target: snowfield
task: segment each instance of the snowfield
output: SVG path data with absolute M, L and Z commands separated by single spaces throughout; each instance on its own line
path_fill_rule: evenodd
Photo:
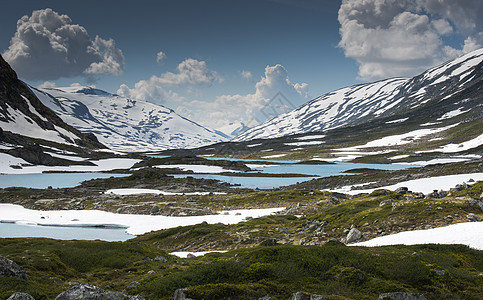
M 350 244 L 350 246 L 369 246 L 367 247 L 394 245 L 440 244 L 462 244 L 478 250 L 483 250 L 483 222 L 469 222 L 454 224 L 448 226 L 424 230 L 407 231 L 375 238 L 364 242 Z
M 9 204 L 0 204 L 0 222 L 17 222 L 21 224 L 69 226 L 84 227 L 98 225 L 113 225 L 126 228 L 126 233 L 133 235 L 140 235 L 152 231 L 182 226 L 194 225 L 205 222 L 212 224 L 218 223 L 229 224 L 235 224 L 243 221 L 248 217 L 256 218 L 269 215 L 285 208 L 254 209 L 250 210 L 249 209 L 226 211 L 222 211 L 216 215 L 174 217 L 147 215 L 123 214 L 118 214 L 96 210 L 66 210 L 40 211 L 27 209 L 19 205 Z
M 209 192 L 199 192 L 179 193 L 169 192 L 153 189 L 147 189 L 129 188 L 126 188 L 122 189 L 111 189 L 106 191 L 105 194 L 126 195 L 152 194 L 161 195 L 207 195 L 211 193 Z M 215 192 L 211 194 L 217 194 L 221 195 L 226 193 L 219 192 Z
M 0 153 L 0 174 L 37 174 L 46 171 L 81 172 L 92 172 L 107 171 L 117 169 L 129 169 L 136 163 L 140 161 L 139 159 L 115 158 L 96 160 L 90 160 L 90 162 L 94 163 L 94 166 L 82 166 L 78 165 L 68 166 L 55 166 L 31 165 L 26 161 L 20 158 L 14 157 L 5 153 Z
M 417 192 L 421 192 L 425 194 L 433 192 L 433 190 L 448 190 L 456 185 L 465 182 L 471 184 L 470 180 L 479 181 L 483 181 L 483 173 L 472 173 L 470 174 L 464 174 L 440 176 L 434 177 L 417 179 L 398 183 L 393 185 L 370 189 L 359 189 L 361 185 L 357 185 L 345 186 L 341 188 L 332 190 L 334 191 L 354 195 L 360 193 L 370 193 L 377 189 L 382 189 L 395 190 L 400 187 L 407 187 L 410 191 Z

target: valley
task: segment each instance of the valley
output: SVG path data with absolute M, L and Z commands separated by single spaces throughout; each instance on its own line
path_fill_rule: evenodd
M 323 95 L 291 111 L 241 133 L 231 141 L 215 131 L 197 124 L 164 107 L 87 87 L 37 88 L 22 83 L 2 58 L 0 100 L 0 254 L 25 269 L 28 277 L 0 276 L 0 297 L 7 299 L 13 292 L 26 292 L 38 299 L 52 299 L 67 289 L 96 289 L 97 293 L 117 293 L 116 299 L 186 299 L 310 299 L 373 299 L 386 292 L 419 293 L 430 299 L 453 298 L 477 299 L 482 292 L 483 144 L 481 129 L 483 122 L 482 82 L 483 52 L 481 48 L 409 79 L 391 79 L 346 88 Z M 27 226 L 48 231 L 54 227 L 62 231 L 59 235 L 23 235 L 30 230 L 14 226 Z M 124 233 L 113 238 L 106 231 L 114 229 Z M 19 234 L 1 235 L 2 231 Z

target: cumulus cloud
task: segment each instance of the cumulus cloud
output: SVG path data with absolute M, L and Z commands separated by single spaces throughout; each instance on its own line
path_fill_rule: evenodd
M 51 81 L 46 81 L 36 87 L 41 88 L 54 88 L 56 87 L 56 83 Z
M 308 85 L 305 83 L 293 83 L 289 80 L 288 73 L 284 66 L 278 64 L 274 66 L 266 66 L 264 75 L 255 85 L 255 93 L 242 95 L 240 94 L 218 96 L 213 102 L 197 101 L 189 101 L 179 105 L 175 110 L 182 113 L 191 119 L 205 125 L 219 130 L 228 134 L 234 129 L 229 123 L 244 123 L 249 126 L 254 126 L 274 116 L 270 114 L 277 114 L 289 111 L 300 105 L 308 100 Z
M 116 47 L 114 40 L 105 40 L 98 36 L 92 40 L 84 27 L 77 24 L 72 24 L 72 20 L 66 15 L 62 15 L 49 8 L 40 10 L 35 10 L 30 17 L 26 15 L 17 21 L 17 30 L 11 40 L 9 48 L 1 55 L 8 61 L 21 77 L 28 80 L 55 80 L 61 77 L 71 77 L 81 75 L 113 74 L 117 75 L 122 73 L 124 64 L 124 58 L 121 50 Z
M 136 83 L 132 89 L 123 83 L 117 93 L 122 96 L 134 99 L 140 99 L 160 103 L 164 103 L 168 101 L 180 101 L 184 98 L 169 89 L 170 87 L 182 85 L 210 85 L 217 81 L 221 82 L 222 78 L 214 71 L 208 69 L 206 62 L 188 58 L 180 63 L 177 68 L 178 72 L 176 73 L 168 72 L 164 73 L 160 76 L 153 76 L 148 80 L 142 80 Z
M 242 70 L 240 73 L 243 78 L 249 81 L 251 81 L 253 78 L 253 76 L 251 72 L 250 71 Z
M 222 82 L 223 80 L 215 71 L 209 70 L 205 61 L 200 61 L 192 58 L 188 58 L 181 62 L 177 67 L 178 72 L 176 73 L 168 72 L 161 75 L 158 79 L 159 83 L 165 85 L 169 85 L 176 86 L 174 85 L 192 84 L 197 85 L 201 84 L 210 85 L 214 83 L 215 81 Z
M 156 56 L 156 60 L 158 64 L 162 64 L 166 58 L 166 54 L 162 51 L 159 51 Z
M 455 1 L 451 0 L 343 0 L 339 10 L 338 19 L 341 25 L 340 30 L 341 39 L 339 45 L 343 49 L 346 56 L 355 59 L 359 65 L 359 78 L 366 80 L 370 80 L 396 76 L 408 76 L 416 74 L 434 65 L 453 58 L 483 46 L 483 25 L 480 16 L 483 12 L 483 2 L 470 0 Z M 453 47 L 445 43 L 445 36 L 456 35 L 464 36 L 465 40 L 461 47 Z

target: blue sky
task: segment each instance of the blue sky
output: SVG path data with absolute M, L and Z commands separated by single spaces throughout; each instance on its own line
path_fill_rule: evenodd
M 35 86 L 67 86 L 75 83 L 90 84 L 110 92 L 137 99 L 143 99 L 167 106 L 203 125 L 228 132 L 240 122 L 253 123 L 253 116 L 278 92 L 283 92 L 295 107 L 320 95 L 345 86 L 389 77 L 414 75 L 429 67 L 480 47 L 483 36 L 481 23 L 482 1 L 419 0 L 387 1 L 381 6 L 380 1 L 344 0 L 278 0 L 208 1 L 183 0 L 173 1 L 54 1 L 11 1 L 2 9 L 0 21 L 0 51 L 24 80 Z M 69 28 L 70 33 L 54 31 L 64 25 Z M 46 44 L 40 38 L 46 36 L 50 39 Z M 83 53 L 80 45 L 88 46 Z M 159 51 L 163 59 L 157 62 Z

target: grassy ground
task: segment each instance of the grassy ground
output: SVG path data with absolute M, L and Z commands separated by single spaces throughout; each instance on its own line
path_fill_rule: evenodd
M 481 252 L 462 246 L 400 246 L 375 248 L 349 247 L 336 242 L 331 242 L 321 247 L 313 246 L 261 246 L 237 250 L 222 254 L 211 254 L 204 257 L 183 259 L 170 256 L 155 247 L 137 240 L 121 243 L 109 243 L 94 241 L 58 241 L 43 239 L 1 239 L 0 244 L 0 254 L 15 261 L 27 270 L 28 279 L 0 278 L 0 298 L 5 299 L 15 291 L 28 292 L 37 299 L 51 299 L 76 282 L 87 282 L 109 290 L 118 291 L 126 290 L 127 294 L 139 294 L 148 299 L 172 299 L 175 289 L 188 287 L 187 296 L 196 299 L 251 299 L 269 295 L 274 299 L 290 299 L 291 295 L 298 291 L 329 296 L 329 299 L 375 299 L 380 293 L 399 291 L 421 292 L 429 299 L 480 299 L 482 288 L 483 257 Z M 168 262 L 153 261 L 159 255 L 166 257 Z M 140 286 L 126 288 L 133 281 L 139 282 Z

